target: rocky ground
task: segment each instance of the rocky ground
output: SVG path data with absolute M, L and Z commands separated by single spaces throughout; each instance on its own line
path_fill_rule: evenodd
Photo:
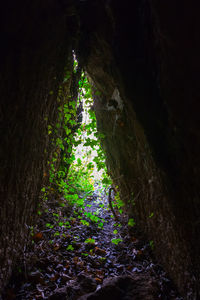
M 93 197 L 88 197 L 83 207 L 67 206 L 63 201 L 57 202 L 44 203 L 40 211 L 37 226 L 31 229 L 33 241 L 25 251 L 23 259 L 19 263 L 3 296 L 4 300 L 19 299 L 66 299 L 73 300 L 80 299 L 116 299 L 150 299 L 155 300 L 160 299 L 164 300 L 171 299 L 181 300 L 172 282 L 162 268 L 153 257 L 153 242 L 147 242 L 143 240 L 132 219 L 128 220 L 125 214 L 120 215 L 119 221 L 115 220 L 108 206 L 107 197 L 96 193 Z

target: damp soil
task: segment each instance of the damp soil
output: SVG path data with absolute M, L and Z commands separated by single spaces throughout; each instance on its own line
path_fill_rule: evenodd
M 125 276 L 133 278 L 145 276 L 144 285 L 149 281 L 154 285 L 154 297 L 151 299 L 168 299 L 181 300 L 173 283 L 160 265 L 156 261 L 153 255 L 153 243 L 145 240 L 133 222 L 128 224 L 128 216 L 124 213 L 119 216 L 119 222 L 114 217 L 108 205 L 107 195 L 103 195 L 96 191 L 93 196 L 87 197 L 84 208 L 66 205 L 63 199 L 59 201 L 45 202 L 40 209 L 37 225 L 32 230 L 32 241 L 24 251 L 23 257 L 18 263 L 10 281 L 3 295 L 3 300 L 20 299 L 65 299 L 74 300 L 78 299 L 83 295 L 100 290 L 106 281 Z M 141 299 L 150 299 L 144 298 L 141 295 Z

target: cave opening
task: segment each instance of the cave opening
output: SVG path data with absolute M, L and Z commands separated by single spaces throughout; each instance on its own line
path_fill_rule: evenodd
M 85 205 L 84 202 L 88 197 L 92 198 L 96 197 L 103 198 L 108 194 L 108 190 L 113 184 L 107 170 L 105 153 L 102 147 L 102 141 L 105 135 L 97 131 L 96 117 L 94 109 L 93 94 L 99 93 L 86 73 L 80 68 L 74 52 L 72 50 L 73 62 L 73 70 L 70 78 L 68 69 L 65 73 L 63 83 L 59 88 L 57 114 L 57 121 L 54 125 L 48 122 L 48 136 L 53 149 L 52 154 L 48 162 L 48 166 L 44 175 L 46 179 L 41 190 L 42 192 L 41 200 L 48 201 L 54 199 L 55 202 L 62 197 L 63 201 L 62 205 L 64 206 L 64 200 L 69 205 L 78 207 L 84 209 Z M 71 91 L 67 90 L 67 85 L 71 85 Z
M 48 136 L 52 151 L 47 166 L 43 175 L 44 179 L 37 211 L 38 219 L 28 228 L 32 239 L 27 243 L 23 259 L 18 261 L 10 280 L 3 294 L 4 299 L 11 297 L 22 299 L 40 298 L 53 299 L 89 299 L 92 292 L 98 300 L 108 297 L 107 289 L 111 288 L 113 294 L 110 299 L 116 299 L 115 290 L 120 293 L 120 299 L 124 298 L 129 288 L 131 296 L 136 294 L 140 297 L 174 297 L 181 300 L 173 283 L 166 273 L 153 258 L 154 241 L 145 239 L 136 225 L 136 221 L 131 214 L 127 214 L 127 204 L 131 203 L 128 192 L 125 201 L 121 201 L 119 185 L 114 184 L 108 173 L 106 163 L 106 156 L 102 147 L 105 136 L 102 132 L 98 132 L 94 105 L 98 105 L 101 93 L 95 86 L 90 77 L 78 67 L 78 62 L 73 58 L 73 67 L 70 76 L 68 69 L 65 73 L 63 82 L 60 86 L 57 99 L 57 120 L 54 124 L 47 121 Z M 123 110 L 123 105 L 119 90 L 115 87 L 105 111 L 113 114 L 113 123 L 111 127 L 111 135 L 114 140 L 118 127 L 123 128 L 123 123 L 118 114 Z M 93 97 L 96 97 L 97 104 L 94 104 Z M 151 212 L 149 218 L 153 217 L 155 213 Z M 154 287 L 158 283 L 161 288 Z M 141 284 L 145 286 L 140 290 Z M 152 271 L 156 276 L 151 276 Z M 119 178 L 115 178 L 115 184 Z M 121 290 L 117 290 L 121 285 Z

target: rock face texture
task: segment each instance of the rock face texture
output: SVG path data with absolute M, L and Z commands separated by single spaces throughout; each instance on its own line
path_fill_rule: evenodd
M 149 282 L 149 277 L 145 276 L 138 275 L 133 278 L 130 276 L 120 276 L 106 280 L 101 288 L 93 293 L 87 294 L 77 299 L 80 300 L 99 300 L 103 299 L 108 300 L 133 300 L 131 299 L 143 300 L 141 299 L 151 300 L 155 299 L 156 295 L 156 290 L 155 283 L 150 281 Z
M 36 208 L 44 169 L 51 151 L 47 131 L 47 120 L 56 121 L 57 94 L 58 86 L 62 83 L 65 67 L 70 63 L 73 48 L 80 62 L 86 70 L 94 84 L 94 107 L 97 117 L 99 130 L 105 134 L 104 147 L 106 151 L 109 170 L 116 184 L 120 187 L 122 198 L 126 202 L 128 211 L 134 216 L 149 239 L 154 241 L 156 257 L 164 266 L 186 299 L 199 299 L 199 295 L 200 211 L 199 187 L 200 165 L 200 154 L 199 89 L 200 43 L 198 11 L 192 3 L 186 5 L 183 1 L 162 3 L 158 1 L 136 0 L 131 2 L 127 0 L 123 1 L 57 1 L 53 0 L 27 2 L 23 0 L 19 2 L 11 1 L 1 9 L 1 38 L 2 46 L 0 50 L 1 140 L 1 168 L 0 172 L 1 184 L 0 190 L 1 204 L 1 228 L 0 245 L 1 287 L 5 284 L 15 262 L 26 243 L 27 229 Z
M 188 299 L 197 298 L 199 282 L 199 239 L 198 235 L 199 229 L 198 215 L 199 211 L 199 180 L 197 174 L 199 170 L 199 123 L 197 113 L 199 111 L 197 73 L 200 63 L 195 54 L 199 46 L 196 23 L 198 18 L 193 10 L 182 5 L 177 7 L 171 4 L 161 6 L 157 3 L 134 1 L 132 10 L 128 9 L 124 2 L 120 4 L 115 3 L 105 8 L 105 12 L 99 8 L 99 19 L 95 21 L 95 32 L 91 32 L 90 39 L 90 53 L 87 65 L 87 70 L 102 95 L 95 97 L 95 107 L 99 128 L 106 136 L 104 143 L 104 147 L 107 153 L 108 165 L 116 184 L 120 186 L 123 200 L 134 205 L 131 210 L 150 239 L 154 241 L 157 257 L 164 265 L 178 285 L 183 293 L 187 294 Z M 107 15 L 104 27 L 100 26 L 103 14 Z M 173 12 L 172 18 L 168 19 L 171 11 Z M 113 33 L 109 32 L 108 28 L 113 28 Z M 190 289 L 194 289 L 191 297 Z
M 32 224 L 38 205 L 39 195 L 44 172 L 47 167 L 47 161 L 51 154 L 51 146 L 47 128 L 48 124 L 54 124 L 58 118 L 56 109 L 58 105 L 56 96 L 59 84 L 64 80 L 64 67 L 69 67 L 72 55 L 71 38 L 68 32 L 70 24 L 63 14 L 62 8 L 53 1 L 49 1 L 44 5 L 38 2 L 27 5 L 26 1 L 22 1 L 20 5 L 12 1 L 1 10 L 1 32 L 2 42 L 0 58 L 1 62 L 0 81 L 0 95 L 1 135 L 0 200 L 0 287 L 4 286 L 11 273 L 13 265 L 18 257 L 22 257 L 28 237 L 28 226 Z

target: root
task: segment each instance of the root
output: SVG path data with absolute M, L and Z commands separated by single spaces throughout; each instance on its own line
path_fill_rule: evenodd
M 112 188 L 109 188 L 109 192 L 108 199 L 110 210 L 112 211 L 113 215 L 117 222 L 118 221 L 119 223 L 119 219 L 114 210 L 112 203 L 112 199 L 111 195 L 112 189 L 115 193 L 116 191 L 114 187 L 110 187 Z

